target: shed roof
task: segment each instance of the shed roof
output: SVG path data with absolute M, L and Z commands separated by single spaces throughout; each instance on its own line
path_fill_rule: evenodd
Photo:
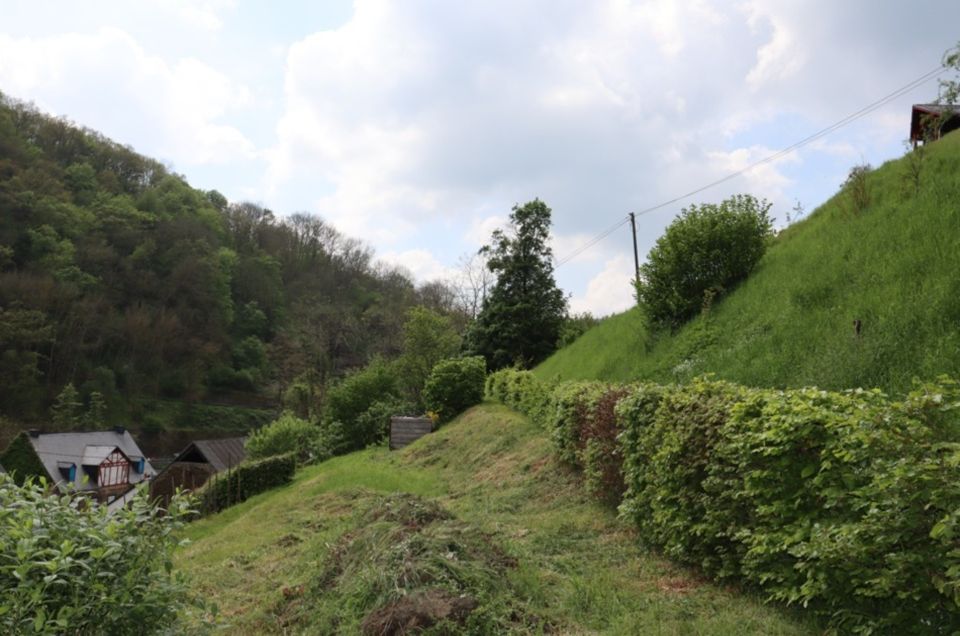
M 234 467 L 246 458 L 245 442 L 247 437 L 235 437 L 223 439 L 199 440 L 190 443 L 173 461 L 189 461 L 188 457 L 196 452 L 200 455 L 203 460 L 208 463 L 218 472 Z
M 927 126 L 923 118 L 940 117 L 941 121 L 939 124 L 940 130 L 936 132 L 936 137 L 953 129 L 956 126 L 945 122 L 955 122 L 960 112 L 960 105 L 950 104 L 916 104 L 912 105 L 910 139 L 915 142 L 924 138 L 929 135 L 929 130 L 924 130 Z
M 119 449 L 132 462 L 136 463 L 143 459 L 144 468 L 142 473 L 131 469 L 129 477 L 130 484 L 134 485 L 153 476 L 155 471 L 138 446 L 129 432 L 123 429 L 116 429 L 106 431 L 59 433 L 33 433 L 28 436 L 30 442 L 51 479 L 60 486 L 67 481 L 61 468 L 70 464 L 80 466 L 97 466 L 115 449 Z M 78 469 L 75 473 L 74 486 L 79 490 L 96 490 L 97 486 L 95 480 L 83 480 L 84 472 Z

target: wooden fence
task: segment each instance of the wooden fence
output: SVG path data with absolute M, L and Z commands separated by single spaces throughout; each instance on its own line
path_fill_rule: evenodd
M 429 418 L 405 417 L 391 417 L 391 423 L 389 449 L 395 450 L 403 447 L 415 441 L 426 434 L 432 432 L 433 428 L 433 421 Z

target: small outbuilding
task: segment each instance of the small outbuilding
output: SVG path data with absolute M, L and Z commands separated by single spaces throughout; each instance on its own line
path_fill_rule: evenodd
M 396 450 L 406 446 L 434 430 L 434 423 L 432 419 L 428 417 L 406 417 L 399 416 L 391 418 L 389 445 L 389 450 Z
M 193 490 L 203 485 L 212 475 L 231 469 L 246 458 L 245 437 L 234 437 L 223 439 L 201 440 L 192 442 L 174 458 L 172 462 L 163 469 L 151 483 L 151 496 L 156 499 L 160 499 L 164 506 L 178 489 Z
M 914 148 L 920 144 L 938 140 L 944 135 L 960 127 L 960 105 L 922 104 L 916 104 L 912 106 L 910 140 Z
M 73 491 L 90 496 L 102 503 L 109 504 L 122 499 L 139 484 L 151 480 L 155 471 L 128 431 L 120 426 L 108 431 L 56 433 L 43 433 L 34 430 L 22 433 L 15 438 L 0 457 L 4 465 L 19 479 L 31 476 L 44 477 L 61 492 Z

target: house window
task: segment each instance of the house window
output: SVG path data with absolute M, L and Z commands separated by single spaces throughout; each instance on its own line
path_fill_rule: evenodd
M 121 452 L 115 450 L 100 464 L 98 474 L 98 487 L 106 487 L 125 484 L 129 483 L 130 462 L 127 459 Z

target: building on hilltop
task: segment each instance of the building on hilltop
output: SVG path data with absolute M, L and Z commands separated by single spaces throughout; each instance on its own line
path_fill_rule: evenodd
M 213 475 L 233 468 L 246 458 L 245 437 L 234 437 L 224 439 L 200 440 L 192 442 L 174 458 L 172 462 L 161 471 L 151 483 L 150 490 L 151 497 L 159 500 L 165 506 L 178 488 L 184 490 L 193 490 L 200 487 Z
M 910 140 L 914 149 L 920 144 L 938 140 L 944 135 L 960 127 L 960 105 L 922 104 L 916 104 L 912 106 Z
M 120 426 L 108 431 L 53 433 L 42 433 L 37 431 L 21 432 L 0 456 L 0 460 L 19 481 L 31 476 L 44 477 L 61 492 L 75 491 L 91 497 L 114 508 L 124 504 L 132 495 L 136 485 L 148 481 L 155 475 L 155 471 L 128 431 Z

